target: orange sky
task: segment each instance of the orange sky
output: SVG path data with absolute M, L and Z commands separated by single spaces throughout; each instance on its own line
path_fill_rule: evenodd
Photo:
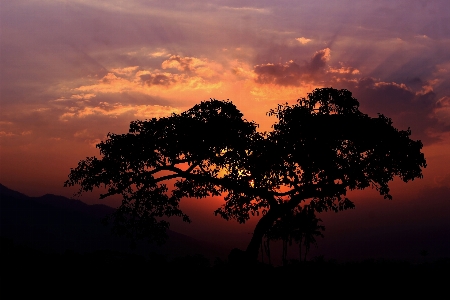
M 276 1 L 82 1 L 12 1 L 0 0 L 0 37 L 0 182 L 8 187 L 32 196 L 50 193 L 71 196 L 75 189 L 62 188 L 71 168 L 80 160 L 98 154 L 95 144 L 106 137 L 107 132 L 125 133 L 131 120 L 164 116 L 187 109 L 200 101 L 211 98 L 232 100 L 248 119 L 259 122 L 261 130 L 269 130 L 274 119 L 264 115 L 279 103 L 292 103 L 318 87 L 348 88 L 360 102 L 360 110 L 373 116 L 380 112 L 392 118 L 395 126 L 401 129 L 411 128 L 413 139 L 422 139 L 428 167 L 424 172 L 424 179 L 406 185 L 394 183 L 394 202 L 450 187 L 450 7 L 447 1 L 384 1 Z M 83 200 L 89 203 L 103 203 L 91 195 L 84 195 Z

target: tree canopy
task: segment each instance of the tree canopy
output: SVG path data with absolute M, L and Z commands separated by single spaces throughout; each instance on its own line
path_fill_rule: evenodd
M 106 188 L 101 198 L 117 195 L 122 196 L 122 203 L 112 218 L 117 232 L 136 238 L 146 237 L 161 243 L 164 239 L 164 233 L 169 224 L 163 217 L 178 216 L 189 222 L 189 217 L 178 207 L 182 198 L 203 198 L 213 196 L 223 196 L 225 203 L 214 212 L 227 220 L 234 219 L 242 223 L 254 215 L 261 215 L 246 252 L 251 257 L 256 258 L 261 239 L 280 218 L 306 204 L 318 212 L 329 210 L 338 211 L 355 207 L 346 196 L 347 190 L 374 188 L 385 198 L 392 199 L 388 184 L 396 175 L 406 182 L 422 176 L 422 170 L 426 165 L 421 142 L 410 139 L 411 131 L 394 129 L 391 119 L 381 114 L 376 117 L 371 117 L 359 111 L 359 104 L 350 91 L 323 87 L 314 91 L 294 105 L 282 104 L 267 113 L 278 120 L 270 132 L 259 132 L 257 123 L 247 120 L 231 101 L 206 100 L 184 112 L 163 118 L 131 122 L 129 132 L 125 134 L 109 133 L 106 140 L 99 143 L 101 158 L 91 157 L 81 160 L 76 168 L 72 169 L 64 186 L 80 185 L 79 193 L 102 187 Z

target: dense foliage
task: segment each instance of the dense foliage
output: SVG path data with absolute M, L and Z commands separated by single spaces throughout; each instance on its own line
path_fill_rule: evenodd
M 422 176 L 422 168 L 426 167 L 425 157 L 421 152 L 422 142 L 410 140 L 411 130 L 402 131 L 394 128 L 390 119 L 381 114 L 373 118 L 359 111 L 359 104 L 349 91 L 325 88 L 317 89 L 294 105 L 282 104 L 268 113 L 278 119 L 271 132 L 257 132 L 258 125 L 244 119 L 242 114 L 232 102 L 213 100 L 203 102 L 182 113 L 163 118 L 132 122 L 128 134 L 109 134 L 107 139 L 96 146 L 100 149 L 101 158 L 91 157 L 81 161 L 76 168 L 71 170 L 66 186 L 81 185 L 80 193 L 104 186 L 106 190 L 102 198 L 118 194 L 122 196 L 122 204 L 113 217 L 116 230 L 135 238 L 147 237 L 162 243 L 165 230 L 169 225 L 161 216 L 178 216 L 189 222 L 189 217 L 180 210 L 179 203 L 182 198 L 200 198 L 223 195 L 225 203 L 214 212 L 226 219 L 235 219 L 242 224 L 253 215 L 261 215 L 246 253 L 255 258 L 262 238 L 278 220 L 305 204 L 317 211 L 331 210 L 337 211 L 355 207 L 346 196 L 348 190 L 374 187 L 385 198 L 391 199 L 388 183 L 397 175 L 406 182 Z

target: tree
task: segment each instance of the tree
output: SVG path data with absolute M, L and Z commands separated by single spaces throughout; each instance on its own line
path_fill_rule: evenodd
M 106 140 L 98 144 L 102 158 L 90 157 L 80 161 L 77 167 L 71 170 L 65 186 L 80 185 L 79 193 L 105 186 L 105 191 L 100 198 L 119 195 L 124 199 L 113 217 L 116 232 L 135 238 L 147 237 L 161 243 L 164 239 L 164 233 L 169 224 L 162 216 L 178 216 L 189 222 L 189 217 L 180 210 L 179 203 L 182 198 L 200 198 L 222 195 L 226 203 L 215 211 L 216 215 L 243 223 L 253 215 L 261 215 L 246 251 L 249 258 L 256 260 L 262 238 L 279 219 L 303 205 L 308 205 L 316 211 L 338 211 L 354 207 L 353 203 L 345 197 L 348 190 L 374 188 L 385 198 L 392 199 L 388 184 L 396 175 L 406 182 L 422 176 L 422 168 L 426 167 L 426 160 L 421 152 L 422 142 L 410 140 L 411 130 L 398 130 L 392 126 L 392 121 L 383 115 L 373 118 L 359 111 L 359 103 L 348 90 L 338 90 L 331 88 L 321 88 L 314 91 L 294 105 L 280 105 L 267 113 L 278 119 L 271 132 L 258 132 L 256 123 L 245 120 L 241 112 L 229 101 L 212 100 L 203 102 L 182 113 L 163 118 L 131 122 L 129 132 L 125 134 L 109 133 Z
M 325 236 L 321 232 L 325 230 L 325 226 L 318 224 L 323 221 L 319 218 L 317 218 L 313 210 L 307 209 L 303 209 L 294 216 L 299 219 L 296 223 L 299 224 L 294 232 L 293 231 L 292 237 L 298 242 L 299 246 L 299 259 L 301 262 L 301 249 L 303 244 L 305 247 L 304 261 L 306 261 L 306 256 L 312 244 L 317 245 L 315 237 L 319 236 L 323 237 Z
M 314 209 L 310 209 L 309 205 L 305 205 L 304 207 L 298 207 L 292 212 L 287 212 L 287 214 L 276 220 L 272 227 L 265 234 L 268 241 L 273 240 L 282 240 L 282 258 L 283 264 L 287 264 L 287 252 L 288 244 L 291 245 L 294 239 L 299 245 L 299 260 L 302 260 L 301 248 L 303 244 L 305 247 L 305 252 L 304 259 L 306 262 L 306 256 L 312 244 L 317 244 L 315 237 L 318 236 L 324 237 L 321 231 L 325 231 L 325 226 L 317 224 L 323 220 L 316 217 Z
M 267 238 L 267 248 L 271 240 L 282 240 L 282 260 L 284 266 L 287 262 L 287 255 L 288 241 L 291 245 L 293 235 L 292 235 L 295 230 L 295 226 L 299 224 L 294 224 L 294 214 L 290 214 L 283 216 L 275 221 L 273 225 L 269 228 L 265 235 Z M 268 254 L 270 255 L 270 251 L 269 249 Z M 269 257 L 270 262 L 270 256 Z

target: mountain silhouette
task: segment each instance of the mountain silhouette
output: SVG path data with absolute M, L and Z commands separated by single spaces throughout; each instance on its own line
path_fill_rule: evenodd
M 61 196 L 49 194 L 39 197 L 31 197 L 10 189 L 0 183 L 0 233 L 3 238 L 12 239 L 14 243 L 30 247 L 48 253 L 62 253 L 69 251 L 83 253 L 106 250 L 130 252 L 146 256 L 150 253 L 155 253 L 163 255 L 168 258 L 197 254 L 201 254 L 208 258 L 225 257 L 228 252 L 217 245 L 196 240 L 188 236 L 168 230 L 169 239 L 167 243 L 161 247 L 143 241 L 138 244 L 136 250 L 129 249 L 130 241 L 125 238 L 116 236 L 111 233 L 110 227 L 103 225 L 101 221 L 104 217 L 114 212 L 114 208 L 101 204 L 89 205 L 77 200 L 71 199 Z

